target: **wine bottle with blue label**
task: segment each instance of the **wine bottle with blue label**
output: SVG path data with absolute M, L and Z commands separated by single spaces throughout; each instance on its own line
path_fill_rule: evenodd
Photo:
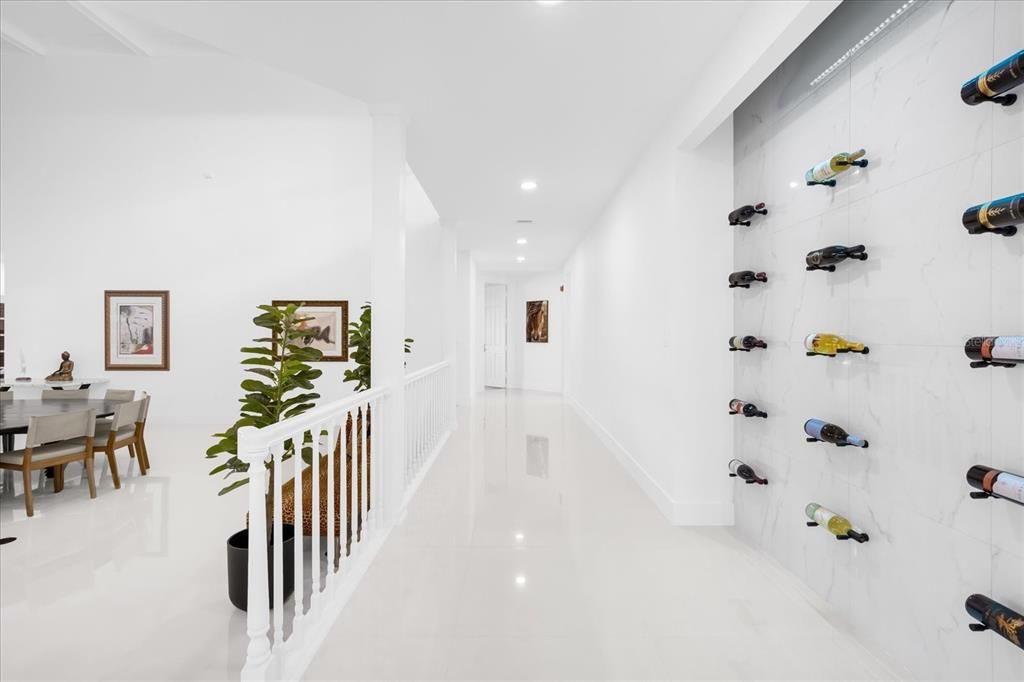
M 840 447 L 849 446 L 864 448 L 869 446 L 868 440 L 848 434 L 845 430 L 834 424 L 812 418 L 805 422 L 804 429 L 807 436 L 807 442 L 824 442 L 833 444 Z
M 961 96 L 964 102 L 970 105 L 977 105 L 984 102 L 998 103 L 1003 106 L 1013 105 L 1017 99 L 1017 94 L 1005 94 L 1010 90 L 1024 83 L 1024 50 L 1021 50 L 964 83 L 961 88 Z
M 991 201 L 985 204 L 973 206 L 965 210 L 962 217 L 962 223 L 969 234 L 999 234 L 1003 236 L 1014 236 L 1018 230 L 1017 225 L 1024 222 L 1024 193 L 1011 196 Z

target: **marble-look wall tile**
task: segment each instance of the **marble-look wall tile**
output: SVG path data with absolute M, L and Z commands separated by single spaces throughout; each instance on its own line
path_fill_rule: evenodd
M 734 394 L 754 401 L 771 416 L 765 420 L 734 419 L 735 454 L 770 480 L 767 486 L 736 486 L 736 523 L 742 538 L 775 558 L 829 604 L 831 617 L 845 623 L 893 668 L 917 679 L 1024 679 L 1020 651 L 990 634 L 970 633 L 963 601 L 971 592 L 983 592 L 1024 611 L 1024 515 L 1020 507 L 1000 500 L 971 500 L 964 474 L 976 462 L 1024 473 L 1024 370 L 970 369 L 962 344 L 971 335 L 1024 333 L 1024 237 L 968 236 L 959 219 L 966 207 L 1024 190 L 1024 107 L 967 106 L 958 98 L 961 82 L 1024 45 L 1024 2 L 928 2 L 807 97 L 787 100 L 795 68 L 779 69 L 735 115 L 735 194 L 737 203 L 766 201 L 770 215 L 734 233 L 734 268 L 768 272 L 769 283 L 735 291 L 734 332 L 765 338 L 768 350 L 734 354 Z M 841 175 L 835 188 L 805 187 L 802 172 L 831 153 L 866 147 L 870 165 Z M 824 529 L 805 527 L 804 506 L 813 500 L 843 514 L 872 536 L 867 544 L 835 541 Z M 866 450 L 805 443 L 802 425 L 809 416 L 832 421 L 872 442 Z M 804 271 L 804 254 L 827 244 L 866 244 L 868 261 L 842 263 L 834 273 Z M 870 345 L 871 353 L 828 358 L 804 356 L 803 338 L 812 332 L 833 332 Z M 964 35 L 993 37 L 965 41 Z

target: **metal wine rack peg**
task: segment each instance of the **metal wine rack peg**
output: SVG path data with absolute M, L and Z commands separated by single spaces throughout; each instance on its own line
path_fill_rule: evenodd
M 978 492 L 973 492 L 969 493 L 970 498 L 975 499 L 984 499 L 991 498 L 994 496 L 986 492 L 980 491 L 976 491 Z
M 988 626 L 980 623 L 972 623 L 968 626 L 971 631 L 976 632 L 983 632 L 989 630 Z
M 989 366 L 996 367 L 1012 368 L 1016 366 L 1016 363 L 1001 362 L 997 361 L 979 360 L 981 361 L 975 361 L 970 363 L 970 367 L 975 369 L 989 367 Z

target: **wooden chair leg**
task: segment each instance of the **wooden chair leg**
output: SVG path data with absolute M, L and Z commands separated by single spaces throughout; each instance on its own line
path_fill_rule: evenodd
M 61 464 L 54 467 L 54 493 L 59 493 L 63 491 L 64 487 L 64 477 L 65 465 Z
M 34 512 L 32 493 L 32 479 L 31 470 L 27 468 L 22 468 L 23 477 L 24 493 L 26 512 L 27 516 L 29 517 L 33 516 Z
M 134 444 L 130 443 L 128 446 L 129 453 L 131 458 L 136 458 L 136 453 Z
M 105 449 L 109 466 L 110 467 L 112 480 L 114 484 L 115 489 L 119 489 L 121 488 L 114 448 L 109 447 Z
M 96 486 L 94 472 L 94 456 L 91 452 L 85 459 L 85 464 L 90 494 L 90 498 L 94 499 L 96 496 Z
M 148 446 L 144 439 L 144 432 L 139 434 L 139 444 L 142 454 L 142 456 L 145 462 L 147 472 L 151 467 L 150 461 L 148 455 Z
M 136 455 L 138 462 L 141 475 L 146 475 L 148 467 L 145 458 L 143 449 L 136 435 L 135 443 L 129 444 L 129 450 Z

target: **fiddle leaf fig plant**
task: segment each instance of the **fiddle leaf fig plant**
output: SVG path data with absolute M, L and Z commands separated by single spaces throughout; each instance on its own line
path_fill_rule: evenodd
M 349 340 L 350 358 L 357 366 L 353 369 L 344 370 L 343 382 L 356 382 L 355 391 L 360 392 L 369 389 L 371 384 L 371 305 L 368 301 L 361 308 L 361 313 L 357 321 L 351 322 L 349 326 Z M 404 338 L 404 353 L 411 353 L 411 347 L 414 342 L 413 338 Z
M 253 319 L 255 325 L 268 331 L 270 335 L 254 339 L 256 345 L 240 348 L 245 357 L 241 362 L 246 372 L 259 378 L 247 378 L 240 383 L 245 395 L 238 401 L 242 404 L 240 418 L 222 433 L 213 434 L 219 440 L 205 452 L 208 459 L 227 458 L 210 471 L 210 475 L 224 474 L 225 479 L 235 478 L 218 493 L 223 495 L 249 482 L 249 465 L 237 456 L 237 430 L 246 426 L 264 427 L 301 414 L 313 407 L 320 394 L 313 392 L 313 381 L 321 376 L 322 371 L 311 367 L 308 363 L 320 360 L 323 352 L 306 344 L 314 334 L 303 324 L 313 318 L 299 315 L 300 305 L 290 304 L 283 307 L 264 305 L 257 306 L 262 312 Z M 312 435 L 306 432 L 303 444 L 298 444 L 299 455 L 309 463 L 312 459 Z M 290 440 L 284 443 L 283 461 L 296 455 L 297 445 Z M 269 490 L 274 491 L 273 470 L 267 462 L 271 478 Z M 272 498 L 268 495 L 268 510 Z

